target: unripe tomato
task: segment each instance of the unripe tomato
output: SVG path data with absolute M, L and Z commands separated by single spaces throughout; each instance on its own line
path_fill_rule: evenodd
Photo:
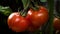
M 11 14 L 10 15 L 8 18 L 7 23 L 9 28 L 13 30 L 12 31 L 18 32 L 22 32 L 26 30 L 28 27 L 28 22 L 24 17 L 20 16 L 21 15 L 17 12 L 15 12 Z
M 54 17 L 53 23 L 54 29 L 59 30 L 60 30 L 60 19 L 58 17 Z

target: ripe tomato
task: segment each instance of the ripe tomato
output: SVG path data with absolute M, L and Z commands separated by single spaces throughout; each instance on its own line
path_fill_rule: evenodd
M 39 6 L 41 7 L 37 10 L 30 9 L 27 14 L 27 18 L 30 22 L 30 25 L 29 30 L 33 30 L 37 29 L 41 26 L 48 21 L 49 16 L 48 11 L 45 7 L 41 6 Z
M 58 17 L 54 17 L 53 23 L 54 29 L 59 30 L 60 30 L 60 19 Z
M 15 12 L 11 14 L 8 18 L 8 22 L 7 22 L 10 29 L 11 29 L 16 32 L 21 32 L 25 31 L 28 27 L 28 22 L 24 17 L 20 16 L 21 15 L 17 12 Z
M 36 11 L 31 15 L 31 19 L 30 19 L 33 25 L 38 28 L 38 27 L 43 25 L 43 24 L 47 22 L 48 18 L 49 14 L 48 16 L 48 11 L 44 10 L 41 10 L 41 7 L 40 9 Z

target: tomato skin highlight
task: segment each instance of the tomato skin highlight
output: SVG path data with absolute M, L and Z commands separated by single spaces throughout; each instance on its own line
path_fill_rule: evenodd
M 60 19 L 58 17 L 54 17 L 53 24 L 54 29 L 59 30 L 60 30 Z
M 30 21 L 31 23 L 30 19 L 31 15 L 32 15 L 33 11 L 34 10 L 30 9 L 27 14 L 26 19 Z
M 8 17 L 8 24 L 9 28 L 16 32 L 22 32 L 26 30 L 27 30 L 29 24 L 28 23 L 28 22 L 24 17 L 20 16 L 21 15 L 17 12 L 13 13 Z

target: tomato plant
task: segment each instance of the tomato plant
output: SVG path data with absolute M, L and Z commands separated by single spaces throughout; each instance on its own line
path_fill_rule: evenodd
M 21 32 L 25 31 L 28 27 L 28 22 L 25 18 L 20 15 L 20 13 L 16 12 L 13 13 L 9 16 L 7 22 L 8 20 L 8 24 L 9 28 L 16 32 Z
M 53 24 L 54 22 L 53 27 L 54 25 L 54 29 L 60 30 L 60 19 L 58 17 L 54 17 Z
M 42 6 L 43 5 L 43 3 L 45 4 L 45 2 L 42 2 L 42 4 L 40 3 L 40 0 L 20 0 L 20 1 L 19 0 L 8 0 L 8 1 L 4 0 L 1 1 L 1 4 L 0 4 L 1 6 L 0 6 L 0 13 L 4 16 L 2 16 L 2 21 L 1 20 L 2 28 L 1 29 L 3 29 L 1 30 L 2 31 L 2 30 L 7 30 L 7 32 L 9 32 L 10 33 L 10 30 L 9 29 L 6 29 L 6 27 L 2 27 L 6 25 L 7 26 L 7 24 L 8 24 L 8 27 L 14 31 L 16 32 L 23 32 L 23 31 L 26 31 L 28 29 L 29 31 L 34 31 L 40 28 L 41 26 L 44 25 L 48 20 L 49 19 L 49 22 L 47 23 L 48 25 L 46 25 L 47 30 L 46 30 L 47 33 L 48 31 L 47 31 L 49 29 L 49 34 L 51 34 L 53 31 L 52 31 L 52 19 L 53 19 L 53 10 L 54 10 L 54 0 L 51 1 L 51 0 L 47 0 L 48 2 L 46 2 L 48 4 L 47 6 L 48 6 L 49 9 L 49 15 L 48 15 L 48 10 L 45 7 Z M 25 13 L 28 12 L 26 17 L 23 17 L 20 15 L 20 13 L 17 12 L 14 12 L 14 11 L 18 11 L 18 8 L 19 10 L 23 10 L 21 14 L 23 14 L 23 16 L 24 16 L 25 14 L 22 13 Z M 9 6 L 12 9 L 12 12 L 14 12 L 14 13 L 10 14 L 11 12 L 7 7 L 4 9 L 5 6 Z M 31 8 L 35 8 L 36 7 L 37 8 L 38 5 L 41 5 L 38 10 L 35 10 Z M 8 18 L 7 22 L 6 22 L 6 19 L 9 14 L 11 15 Z M 45 28 L 44 27 L 42 27 L 43 30 L 42 31 L 45 31 Z M 4 5 L 4 7 L 3 8 L 1 7 L 2 5 Z M 30 10 L 29 11 L 27 11 L 30 8 Z M 50 19 L 49 19 L 49 16 L 50 16 Z M 24 10 L 26 10 L 24 11 Z M 6 18 L 5 17 L 6 16 Z M 6 24 L 6 23 L 8 23 Z M 49 26 L 47 27 L 47 26 Z M 56 28 L 57 29 L 57 27 Z M 7 8 L 7 9 L 6 9 Z M 49 23 L 49 24 L 48 24 Z M 25 33 L 24 34 L 25 34 Z

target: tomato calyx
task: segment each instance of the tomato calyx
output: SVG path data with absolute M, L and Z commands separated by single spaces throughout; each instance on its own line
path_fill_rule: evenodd
M 56 15 L 54 16 L 59 19 L 60 19 L 60 16 Z

